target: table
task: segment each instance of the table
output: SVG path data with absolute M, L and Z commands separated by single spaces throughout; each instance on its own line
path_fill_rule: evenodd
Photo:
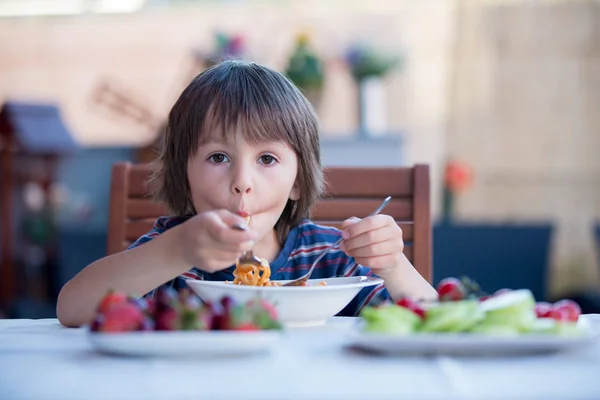
M 93 352 L 84 329 L 63 328 L 56 319 L 34 320 L 0 320 L 0 399 L 102 400 L 111 399 L 352 399 L 594 399 L 600 398 L 600 341 L 581 350 L 565 353 L 507 358 L 391 357 L 374 356 L 351 351 L 344 346 L 353 320 L 348 318 L 334 318 L 322 327 L 289 331 L 281 342 L 268 354 L 238 358 L 190 359 L 147 359 L 109 356 Z M 586 315 L 595 327 L 600 329 L 600 315 Z

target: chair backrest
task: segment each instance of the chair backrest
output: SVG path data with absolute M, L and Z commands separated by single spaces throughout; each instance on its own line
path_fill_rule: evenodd
M 326 169 L 325 174 L 327 189 L 326 193 L 313 210 L 311 218 L 315 223 L 339 227 L 344 220 L 352 216 L 361 218 L 371 213 L 387 195 L 393 196 L 384 213 L 394 218 L 403 230 L 406 256 L 424 278 L 431 282 L 432 274 L 431 260 L 432 248 L 432 233 L 430 211 L 430 177 L 428 165 L 416 165 L 412 167 L 371 168 L 353 167 L 331 167 Z M 156 218 L 168 214 L 167 206 L 148 200 L 146 184 L 150 170 L 146 164 L 117 163 L 113 166 L 110 199 L 107 246 L 108 254 L 120 252 L 141 236 L 150 230 Z

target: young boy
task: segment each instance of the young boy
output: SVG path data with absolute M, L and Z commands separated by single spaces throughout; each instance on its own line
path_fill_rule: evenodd
M 185 287 L 185 279 L 231 280 L 235 262 L 243 251 L 253 249 L 255 255 L 268 260 L 271 266 L 271 280 L 294 279 L 304 274 L 322 250 L 343 236 L 344 240 L 339 248 L 332 249 L 320 262 L 311 278 L 377 274 L 386 284 L 363 289 L 340 315 L 357 315 L 364 306 L 374 301 L 408 295 L 420 298 L 435 298 L 436 292 L 415 270 L 403 253 L 402 231 L 391 217 L 382 214 L 362 219 L 352 218 L 345 222 L 342 230 L 316 225 L 309 220 L 310 210 L 321 194 L 324 185 L 320 157 L 318 120 L 311 105 L 295 86 L 279 73 L 257 64 L 241 61 L 226 61 L 205 71 L 195 78 L 183 92 L 170 112 L 162 149 L 152 181 L 157 199 L 167 203 L 173 216 L 159 218 L 151 231 L 139 239 L 125 251 L 103 258 L 89 265 L 63 287 L 58 297 L 57 312 L 60 322 L 67 326 L 77 326 L 88 323 L 92 318 L 97 304 L 108 289 L 151 295 L 156 288 L 164 284 L 179 288 Z M 232 230 L 231 225 L 244 223 L 243 215 L 252 215 L 248 231 Z

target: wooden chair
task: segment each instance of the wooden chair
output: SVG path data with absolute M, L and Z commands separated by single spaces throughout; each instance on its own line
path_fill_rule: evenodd
M 428 165 L 417 165 L 413 167 L 374 168 L 342 167 L 328 168 L 325 173 L 327 192 L 323 199 L 314 208 L 311 219 L 316 223 L 339 227 L 343 220 L 352 216 L 363 217 L 371 213 L 388 194 L 394 198 L 383 212 L 394 218 L 403 230 L 405 245 L 405 254 L 424 278 L 431 282 L 432 274 L 431 258 L 432 250 L 432 232 L 430 214 L 430 178 Z M 163 215 L 168 215 L 168 209 L 163 205 L 148 200 L 145 183 L 149 175 L 148 165 L 142 164 L 118 163 L 113 166 L 110 199 L 107 248 L 108 254 L 120 252 L 141 236 L 150 230 L 156 218 Z

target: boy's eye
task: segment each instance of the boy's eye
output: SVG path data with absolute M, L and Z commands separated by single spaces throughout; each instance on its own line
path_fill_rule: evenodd
M 227 161 L 228 160 L 227 156 L 221 153 L 215 153 L 210 156 L 209 159 L 210 160 L 215 163 L 222 163 Z
M 274 157 L 270 155 L 262 155 L 260 158 L 260 160 L 263 164 L 268 165 L 275 163 L 276 161 L 275 157 Z

